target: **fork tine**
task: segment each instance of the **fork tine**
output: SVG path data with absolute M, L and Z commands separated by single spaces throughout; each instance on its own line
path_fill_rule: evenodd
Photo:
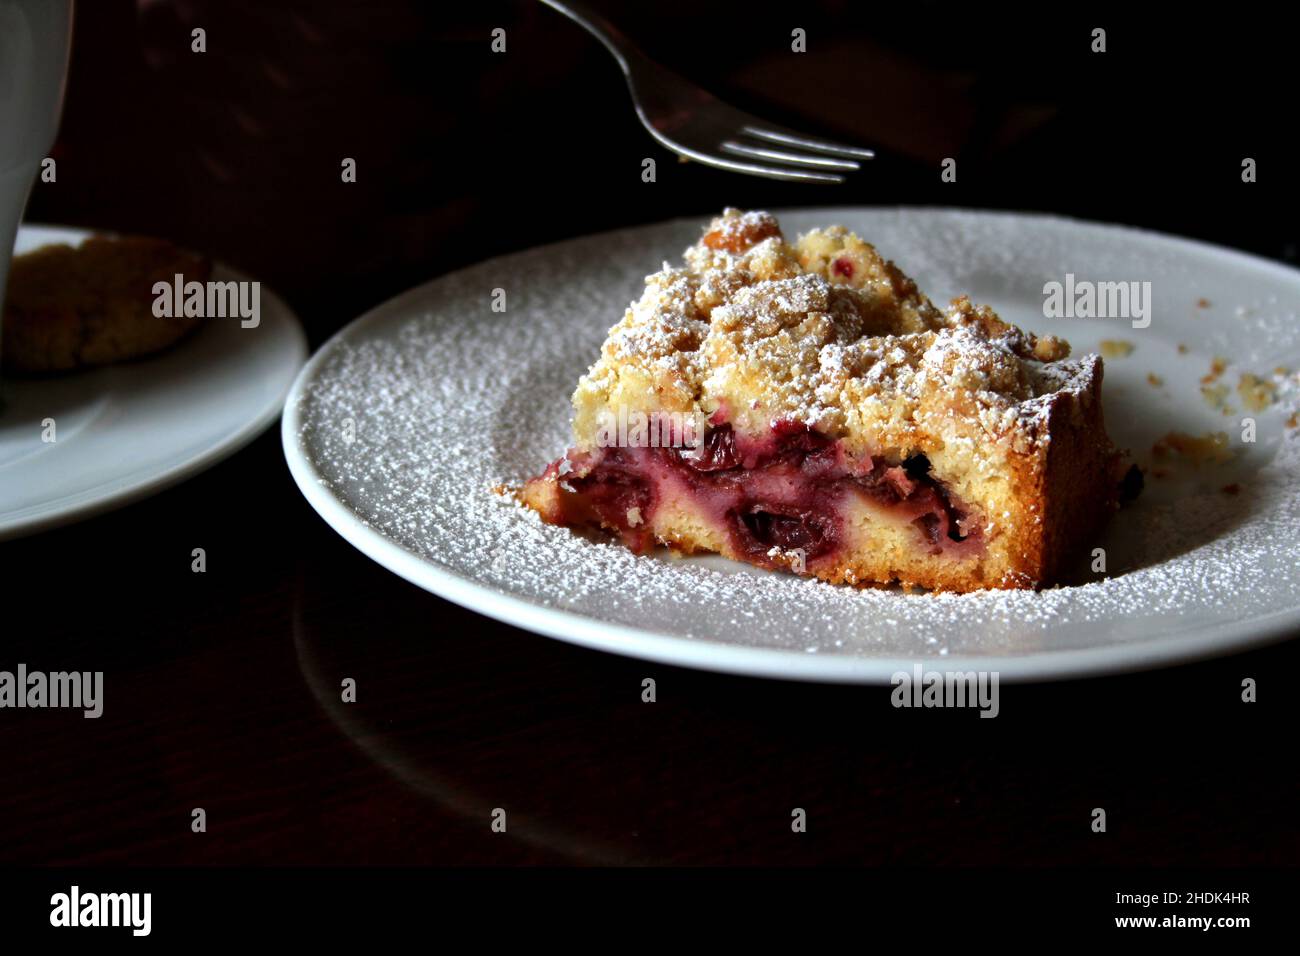
M 873 150 L 854 147 L 753 125 L 747 125 L 742 128 L 743 132 L 752 136 L 788 146 L 797 146 L 812 150 L 816 150 L 834 155 L 864 159 L 872 159 L 876 156 Z
M 730 171 L 789 181 L 832 184 L 844 182 L 844 176 L 835 173 L 796 169 L 752 163 L 691 149 L 670 139 L 648 122 L 643 120 L 645 127 L 658 142 L 669 150 L 689 160 Z
M 858 162 L 779 150 L 755 147 L 729 140 L 721 144 L 721 150 L 758 159 L 764 159 L 782 162 L 849 171 L 856 171 L 861 168 Z
M 721 156 L 716 156 L 693 152 L 686 154 L 688 158 L 701 163 L 730 171 L 788 181 L 818 183 L 841 183 L 845 181 L 843 175 L 783 167 L 762 165 L 737 161 Z

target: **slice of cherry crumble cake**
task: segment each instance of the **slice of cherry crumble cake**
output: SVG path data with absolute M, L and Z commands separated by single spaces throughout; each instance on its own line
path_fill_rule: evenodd
M 573 397 L 575 447 L 522 488 L 518 497 L 550 523 L 607 528 L 638 554 L 663 543 L 680 552 L 713 552 L 766 568 L 784 568 L 834 582 L 902 585 L 956 591 L 1049 585 L 1117 506 L 1120 460 L 1105 433 L 1100 397 L 1102 359 L 1094 354 L 1070 361 L 1068 343 L 1023 332 L 963 297 L 941 312 L 918 291 L 915 282 L 842 226 L 814 231 L 790 244 L 770 214 L 727 210 L 685 254 L 685 265 L 649 275 L 645 292 L 609 334 L 598 361 L 580 381 Z

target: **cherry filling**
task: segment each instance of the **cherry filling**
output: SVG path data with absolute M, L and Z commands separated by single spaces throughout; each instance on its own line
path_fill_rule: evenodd
M 758 565 L 787 565 L 794 551 L 808 564 L 842 547 L 844 507 L 853 495 L 861 495 L 908 518 L 917 530 L 919 543 L 935 554 L 951 551 L 961 555 L 980 545 L 978 529 L 969 533 L 962 527 L 966 514 L 932 475 L 928 459 L 918 454 L 897 465 L 876 457 L 864 464 L 846 460 L 840 443 L 799 423 L 777 422 L 764 441 L 740 441 L 728 423 L 710 428 L 700 449 L 662 448 L 605 448 L 597 459 L 580 459 L 569 477 L 554 472 L 576 495 L 564 496 L 564 524 L 598 524 L 617 529 L 626 545 L 641 553 L 655 544 L 648 522 L 663 499 L 686 498 L 692 507 L 725 529 L 732 547 Z
M 565 524 L 603 526 L 617 529 L 626 546 L 640 554 L 654 546 L 654 540 L 647 523 L 655 502 L 654 488 L 634 454 L 643 449 L 607 448 L 597 465 L 581 476 L 566 477 L 556 472 L 557 477 L 578 494 L 562 497 L 563 519 Z
M 951 543 L 964 543 L 971 536 L 961 527 L 967 513 L 956 507 L 944 486 L 931 476 L 929 459 L 924 455 L 919 454 L 906 459 L 900 466 L 884 467 L 874 459 L 871 474 L 857 479 L 873 498 L 885 504 L 916 515 L 911 521 L 937 554 Z
M 789 552 L 802 550 L 807 558 L 820 557 L 836 543 L 838 528 L 834 518 L 813 509 L 793 510 L 789 513 L 774 512 L 754 504 L 747 511 L 737 514 L 739 522 L 733 533 L 745 546 L 745 550 L 751 553 L 766 552 L 774 548 Z
M 705 472 L 722 471 L 741 467 L 741 460 L 736 449 L 734 432 L 729 425 L 708 429 L 702 447 L 696 451 L 690 461 L 691 465 L 696 471 Z M 676 457 L 681 461 L 684 456 L 679 453 Z

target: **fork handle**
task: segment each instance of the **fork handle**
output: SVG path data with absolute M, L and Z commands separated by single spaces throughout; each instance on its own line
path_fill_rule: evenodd
M 630 76 L 629 58 L 639 53 L 634 46 L 618 28 L 588 4 L 579 0 L 542 0 L 540 1 L 566 16 L 581 26 L 600 41 L 615 58 L 626 76 Z

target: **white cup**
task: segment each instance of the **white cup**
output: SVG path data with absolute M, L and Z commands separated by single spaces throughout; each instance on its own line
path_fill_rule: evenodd
M 16 233 L 33 181 L 54 141 L 61 111 L 72 28 L 72 0 L 0 0 L 0 303 L 3 299 Z M 0 326 L 0 350 L 3 346 L 3 330 Z

